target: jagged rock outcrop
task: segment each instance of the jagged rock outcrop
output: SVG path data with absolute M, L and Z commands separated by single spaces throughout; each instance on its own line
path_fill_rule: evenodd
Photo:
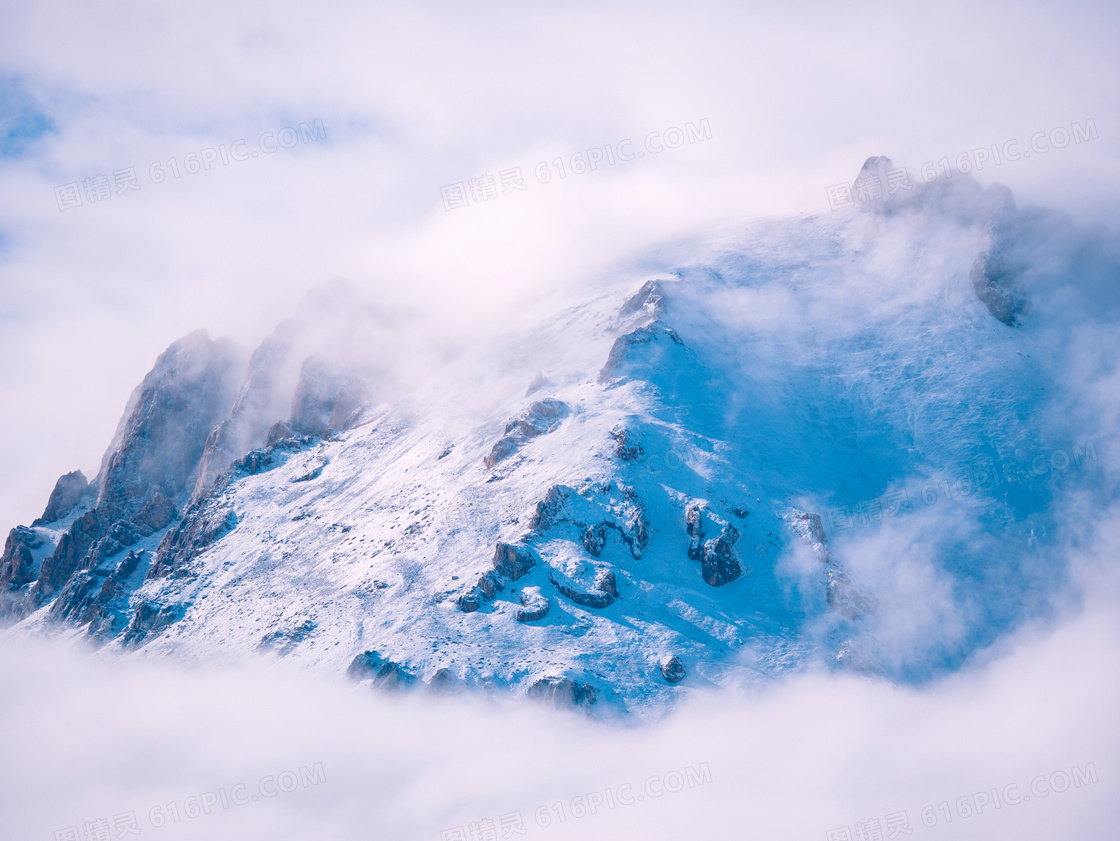
M 108 574 L 102 569 L 85 571 L 72 575 L 50 608 L 51 617 L 81 626 L 88 625 L 89 635 L 108 637 L 119 633 L 125 623 L 124 616 L 127 609 L 129 592 L 128 582 L 146 559 L 146 553 L 129 552 Z
M 588 708 L 596 702 L 598 691 L 589 683 L 580 684 L 567 677 L 547 676 L 534 681 L 528 688 L 527 697 L 549 703 L 562 708 Z
M 36 526 L 53 523 L 63 519 L 82 503 L 91 492 L 90 484 L 82 472 L 78 470 L 64 475 L 58 479 L 42 516 L 33 522 L 31 526 Z
M 640 458 L 644 452 L 637 435 L 634 431 L 623 427 L 615 427 L 609 434 L 615 442 L 614 455 L 624 461 L 634 461 Z
M 54 595 L 70 576 L 75 573 L 89 568 L 93 561 L 92 550 L 107 535 L 109 524 L 99 509 L 94 509 L 80 516 L 60 539 L 53 553 L 43 561 L 38 579 L 33 586 L 33 593 L 39 603 Z
M 599 557 L 607 542 L 608 531 L 616 532 L 636 560 L 640 559 L 649 542 L 649 525 L 643 504 L 630 486 L 618 486 L 611 482 L 597 487 L 589 487 L 579 492 L 566 485 L 553 485 L 534 506 L 528 522 L 531 535 L 538 537 L 555 528 L 570 524 L 581 531 L 580 538 L 585 549 L 594 557 Z
M 555 574 L 550 574 L 549 580 L 561 594 L 576 604 L 585 607 L 600 609 L 610 606 L 615 600 L 615 596 L 604 589 L 597 589 L 593 591 L 582 591 L 557 578 Z M 617 589 L 614 585 L 613 575 L 610 579 L 610 585 L 617 595 Z
M 491 469 L 517 451 L 526 442 L 534 438 L 554 431 L 570 413 L 567 404 L 553 398 L 546 398 L 532 404 L 519 417 L 507 422 L 503 437 L 498 440 L 484 460 L 485 465 Z
M 17 590 L 34 580 L 36 573 L 33 551 L 44 544 L 32 528 L 19 526 L 11 530 L 6 540 L 3 553 L 0 557 L 0 593 Z
M 970 271 L 970 279 L 977 296 L 995 318 L 1008 326 L 1017 326 L 1021 318 L 1030 312 L 1031 302 L 1024 292 L 1017 286 L 1017 273 L 1003 254 L 994 249 L 977 257 Z
M 851 622 L 869 613 L 874 613 L 878 606 L 878 599 L 872 594 L 863 593 L 853 585 L 848 574 L 833 556 L 828 546 L 828 540 L 819 515 L 795 510 L 788 513 L 785 518 L 791 529 L 805 543 L 809 545 L 814 555 L 822 564 L 827 602 L 834 612 Z
M 368 398 L 368 389 L 360 377 L 329 360 L 318 356 L 312 356 L 304 362 L 293 400 L 288 424 L 296 433 L 305 435 L 322 433 L 330 429 L 347 429 L 353 424 Z
M 438 694 L 445 694 L 454 692 L 463 688 L 463 683 L 455 673 L 450 669 L 446 667 L 440 667 L 433 675 L 428 682 L 428 688 L 432 691 Z
M 148 581 L 168 576 L 183 577 L 190 575 L 190 562 L 212 544 L 237 526 L 237 518 L 235 512 L 219 499 L 208 499 L 194 505 L 182 520 L 161 542 L 147 576 Z
M 621 306 L 618 315 L 620 321 L 632 318 L 636 316 L 648 323 L 661 319 L 665 314 L 665 306 L 663 281 L 654 279 L 645 282 L 639 290 Z
M 193 489 L 200 460 L 211 431 L 228 413 L 238 389 L 244 362 L 241 352 L 228 340 L 211 341 L 203 330 L 175 342 L 161 355 L 136 392 L 118 434 L 118 443 L 109 453 L 102 468 L 98 506 L 106 520 L 127 520 L 157 492 L 170 499 L 177 499 Z
M 315 631 L 316 625 L 314 621 L 308 619 L 296 626 L 283 630 L 277 630 L 263 636 L 257 650 L 276 653 L 281 657 L 286 656 Z
M 124 647 L 137 647 L 150 638 L 181 619 L 190 605 L 180 603 L 166 604 L 146 600 L 137 605 L 127 628 L 120 638 Z
M 532 555 L 526 547 L 499 542 L 496 547 L 493 559 L 494 570 L 499 574 L 511 580 L 516 580 L 526 574 L 536 564 Z
M 674 329 L 655 321 L 651 326 L 640 327 L 617 338 L 611 348 L 606 362 L 598 375 L 599 384 L 607 384 L 624 374 L 624 370 L 634 355 L 637 348 L 649 353 L 648 365 L 654 369 L 663 364 L 662 359 L 672 345 L 683 345 L 683 341 Z
M 484 602 L 489 600 L 504 589 L 506 581 L 515 581 L 527 574 L 536 564 L 536 560 L 530 550 L 525 546 L 498 542 L 492 561 L 492 569 L 481 576 L 472 590 L 459 596 L 456 604 L 463 612 L 473 612 L 479 609 Z
M 389 690 L 404 688 L 412 684 L 416 679 L 412 672 L 403 665 L 386 658 L 375 650 L 369 650 L 355 656 L 347 670 L 347 677 L 357 682 L 370 680 L 376 688 Z
M 715 587 L 723 586 L 743 576 L 746 572 L 735 548 L 740 536 L 737 528 L 709 511 L 705 503 L 693 501 L 686 507 L 686 532 L 689 538 L 688 558 L 701 562 L 701 576 L 706 583 Z M 713 525 L 720 530 L 714 538 L 706 538 Z

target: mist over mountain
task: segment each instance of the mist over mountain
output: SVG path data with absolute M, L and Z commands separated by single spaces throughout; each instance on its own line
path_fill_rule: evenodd
M 0 612 L 18 630 L 75 633 L 111 653 L 197 661 L 274 657 L 390 690 L 524 694 L 608 716 L 656 717 L 682 700 L 715 687 L 743 687 L 818 666 L 918 685 L 951 672 L 1010 633 L 1057 613 L 1080 592 L 1068 555 L 1086 521 L 1070 514 L 1115 503 L 1114 423 L 1120 264 L 1116 240 L 1048 210 L 1018 207 L 1009 190 L 959 176 L 866 203 L 858 212 L 730 225 L 688 246 L 691 257 L 663 266 L 656 255 L 607 280 L 603 292 L 542 320 L 527 314 L 495 333 L 431 335 L 408 313 L 340 280 L 312 290 L 298 310 L 252 351 L 197 331 L 170 345 L 134 392 L 96 476 L 63 475 L 38 521 L 11 530 L 0 558 Z M 873 157 L 864 172 L 891 166 Z

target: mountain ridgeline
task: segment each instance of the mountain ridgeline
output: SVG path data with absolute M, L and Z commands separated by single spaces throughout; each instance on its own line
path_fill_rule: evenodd
M 748 683 L 815 661 L 916 682 L 957 667 L 973 652 L 1040 611 L 1066 571 L 1046 555 L 1051 513 L 1075 473 L 1020 483 L 999 482 L 1000 471 L 1049 445 L 1076 446 L 1078 477 L 1090 480 L 1097 452 L 1060 436 L 1049 419 L 1061 388 L 1046 389 L 1033 349 L 1046 328 L 1046 301 L 1078 293 L 1100 317 L 1109 309 L 1063 267 L 1087 247 L 1057 215 L 1017 209 L 1008 191 L 962 179 L 912 187 L 848 215 L 758 223 L 704 243 L 699 253 L 537 323 L 480 340 L 419 380 L 395 367 L 388 318 L 342 282 L 319 289 L 252 353 L 199 331 L 171 344 L 137 388 L 94 480 L 76 471 L 60 478 L 39 520 L 10 531 L 0 561 L 0 617 L 27 628 L 80 627 L 96 642 L 125 652 L 292 657 L 381 687 L 512 691 L 576 706 L 646 714 L 706 686 Z M 882 173 L 891 162 L 872 157 L 863 173 Z M 1097 273 L 1116 269 L 1101 256 Z

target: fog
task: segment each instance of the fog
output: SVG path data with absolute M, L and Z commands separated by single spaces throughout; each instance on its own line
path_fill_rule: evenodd
M 386 330 L 361 346 L 395 390 L 406 391 L 474 341 L 628 283 L 647 268 L 697 260 L 710 236 L 742 231 L 741 219 L 833 215 L 827 187 L 852 180 L 868 155 L 887 154 L 912 176 L 1016 140 L 1021 156 L 972 172 L 980 183 L 1010 186 L 1020 207 L 1043 204 L 1070 217 L 1045 219 L 1046 249 L 1028 235 L 1017 246 L 1038 268 L 1024 280 L 1049 321 L 1029 339 L 1049 394 L 1041 429 L 1100 444 L 1094 473 L 1052 477 L 1054 531 L 1023 567 L 1033 581 L 1068 568 L 1071 580 L 1030 591 L 1032 622 L 975 654 L 959 672 L 915 687 L 812 668 L 768 685 L 697 696 L 657 723 L 605 722 L 492 696 L 392 695 L 271 660 L 200 665 L 88 651 L 79 639 L 0 634 L 0 819 L 4 838 L 81 838 L 133 812 L 144 837 L 242 839 L 726 838 L 861 839 L 904 811 L 915 837 L 951 839 L 1113 838 L 1120 809 L 1120 610 L 1116 482 L 1120 451 L 1109 443 L 1120 422 L 1115 277 L 1119 185 L 1120 11 L 1111 3 L 784 4 L 780 10 L 723 3 L 500 6 L 216 3 L 51 2 L 0 7 L 0 530 L 38 517 L 58 475 L 78 468 L 93 477 L 131 391 L 170 342 L 200 327 L 252 349 L 319 284 L 343 276 L 366 296 Z M 900 672 L 913 659 L 948 657 L 970 633 L 932 559 L 958 541 L 989 539 L 966 508 L 947 505 L 835 541 L 855 579 L 883 596 L 867 643 Z M 776 377 L 812 330 L 839 339 L 877 318 L 891 332 L 894 303 L 946 300 L 935 245 L 927 278 L 892 276 L 888 243 L 881 275 L 849 276 L 804 298 L 783 289 L 781 278 L 726 301 L 714 331 L 751 331 L 772 340 L 758 366 Z M 527 188 L 447 210 L 446 187 L 520 166 Z M 62 209 L 58 187 L 132 167 L 141 187 Z M 561 177 L 554 160 L 627 142 L 648 154 Z M 693 139 L 654 154 L 645 139 L 675 127 Z M 792 581 L 815 563 L 794 551 L 782 563 Z M 1059 129 L 1075 135 L 1093 121 L 1093 137 L 1062 145 Z M 518 812 L 527 832 L 519 837 L 502 819 Z M 261 143 L 290 127 L 293 145 Z M 205 169 L 186 163 L 221 148 Z
M 755 691 L 705 696 L 658 724 L 622 727 L 494 698 L 393 696 L 264 665 L 194 669 L 163 662 L 99 659 L 42 640 L 3 638 L 0 657 L 0 806 L 8 838 L 46 838 L 69 827 L 134 812 L 144 837 L 241 839 L 386 837 L 437 841 L 443 832 L 482 823 L 519 812 L 529 838 L 823 837 L 830 831 L 905 812 L 916 837 L 996 839 L 1111 838 L 1120 790 L 1120 729 L 1114 713 L 1120 678 L 1115 655 L 1120 629 L 1112 603 L 1098 597 L 1058 628 L 1031 627 L 983 656 L 976 666 L 918 692 L 863 678 L 807 673 Z M 1099 579 L 1092 562 L 1116 551 L 1115 533 L 1080 565 L 1102 592 L 1116 587 Z
M 781 11 L 724 4 L 574 4 L 558 10 L 485 4 L 468 11 L 440 3 L 393 9 L 335 2 L 312 10 L 289 4 L 163 4 L 49 2 L 6 6 L 0 12 L 1 126 L 9 137 L 0 160 L 0 398 L 6 407 L 0 455 L 7 480 L 0 489 L 0 523 L 32 520 L 58 474 L 96 467 L 130 391 L 170 341 L 200 327 L 254 346 L 314 284 L 340 275 L 482 328 L 537 299 L 595 285 L 607 270 L 658 244 L 703 230 L 725 217 L 830 211 L 825 188 L 851 179 L 868 154 L 889 154 L 917 177 L 922 165 L 1014 139 L 1027 151 L 1031 135 L 1094 119 L 1099 138 L 981 170 L 979 178 L 1011 185 L 1021 201 L 1042 203 L 1109 224 L 1116 216 L 1116 10 L 1111 4 L 946 4 L 794 4 Z M 541 184 L 533 174 L 538 163 L 630 139 L 638 150 L 647 134 L 707 119 L 711 139 Z M 184 156 L 246 140 L 242 153 L 256 152 L 260 135 L 321 120 L 326 137 L 283 148 L 188 174 Z M 528 189 L 445 212 L 440 187 L 520 165 Z M 53 188 L 134 166 L 142 188 L 61 211 Z M 181 172 L 153 184 L 151 167 L 173 159 Z

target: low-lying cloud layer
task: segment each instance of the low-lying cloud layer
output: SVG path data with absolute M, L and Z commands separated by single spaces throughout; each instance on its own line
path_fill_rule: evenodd
M 990 662 L 918 691 L 851 676 L 804 674 L 751 693 L 712 694 L 656 724 L 619 729 L 567 714 L 479 698 L 392 697 L 271 666 L 188 668 L 165 662 L 88 658 L 55 642 L 7 637 L 0 648 L 0 805 L 7 837 L 34 840 L 103 819 L 111 826 L 134 816 L 144 838 L 285 839 L 473 839 L 522 821 L 528 838 L 846 838 L 828 833 L 877 820 L 881 828 L 904 815 L 917 839 L 1111 839 L 1120 795 L 1120 730 L 1114 712 L 1120 677 L 1114 653 L 1120 642 L 1120 624 L 1108 600 L 1095 598 L 1056 628 L 1032 627 L 990 654 Z

